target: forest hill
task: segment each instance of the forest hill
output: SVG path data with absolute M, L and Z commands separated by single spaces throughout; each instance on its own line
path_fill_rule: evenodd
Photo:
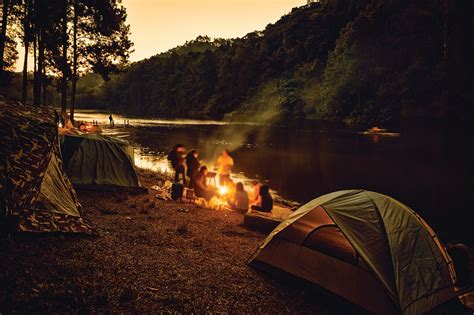
M 202 118 L 238 118 L 258 120 L 259 113 L 273 111 L 283 118 L 301 117 L 351 123 L 363 123 L 368 127 L 379 125 L 393 128 L 406 119 L 430 118 L 441 119 L 451 118 L 474 119 L 470 105 L 474 100 L 471 91 L 474 85 L 474 63 L 470 62 L 474 47 L 462 39 L 472 26 L 469 17 L 461 12 L 472 12 L 473 2 L 452 4 L 446 9 L 442 2 L 410 1 L 351 1 L 329 0 L 297 8 L 264 30 L 250 33 L 240 39 L 212 39 L 203 35 L 169 51 L 133 64 L 117 75 L 112 75 L 110 81 L 103 82 L 96 76 L 86 76 L 80 81 L 79 105 L 105 106 L 109 109 L 140 116 Z
M 474 64 L 470 60 L 474 50 L 469 41 L 463 40 L 472 27 L 470 17 L 463 12 L 473 12 L 473 2 L 467 1 L 462 3 L 414 1 L 327 0 L 299 7 L 262 31 L 256 31 L 235 39 L 211 39 L 204 35 L 168 51 L 130 65 L 116 65 L 111 61 L 118 60 L 125 64 L 132 44 L 128 41 L 128 26 L 124 23 L 125 11 L 113 1 L 111 7 L 87 7 L 83 15 L 78 15 L 77 34 L 83 34 L 94 40 L 74 43 L 74 35 L 68 38 L 66 59 L 68 67 L 64 68 L 63 17 L 60 6 L 47 10 L 48 5 L 40 8 L 51 25 L 41 19 L 33 21 L 25 28 L 19 21 L 27 13 L 21 5 L 15 5 L 9 15 L 9 30 L 28 30 L 32 35 L 44 32 L 45 38 L 53 37 L 54 42 L 44 41 L 44 66 L 46 71 L 59 74 L 59 82 L 48 76 L 43 78 L 42 92 L 38 89 L 41 72 L 37 71 L 33 91 L 37 101 L 40 93 L 42 103 L 62 104 L 70 98 L 71 107 L 107 108 L 111 111 L 140 116 L 197 118 L 258 119 L 260 114 L 270 111 L 280 118 L 303 118 L 328 120 L 353 124 L 360 123 L 370 127 L 376 125 L 397 129 L 402 121 L 425 118 L 474 121 L 472 109 L 474 80 Z M 8 90 L 12 96 L 25 97 L 25 76 L 14 75 Z M 15 54 L 12 45 L 7 41 L 5 51 L 5 65 L 11 65 Z M 24 42 L 31 48 L 36 46 L 37 56 L 36 65 L 41 60 L 38 49 L 40 44 L 34 36 Z M 74 11 L 69 6 L 67 21 L 74 22 Z M 61 85 L 61 97 L 50 87 L 57 84 Z M 77 77 L 90 70 L 96 73 L 83 76 L 76 84 Z M 101 21 L 113 20 L 118 24 L 101 25 Z M 71 85 L 71 94 L 65 88 L 65 83 Z M 108 70 L 123 70 L 115 75 Z M 75 55 L 79 66 L 75 69 Z M 27 7 L 34 12 L 34 6 Z

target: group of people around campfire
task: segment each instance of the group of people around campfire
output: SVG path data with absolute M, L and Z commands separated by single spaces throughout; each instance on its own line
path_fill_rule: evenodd
M 179 183 L 181 177 L 184 185 L 193 190 L 196 197 L 203 198 L 209 201 L 214 197 L 219 195 L 217 187 L 209 185 L 208 181 L 213 178 L 218 177 L 220 187 L 229 192 L 226 196 L 228 205 L 235 210 L 247 211 L 249 207 L 253 210 L 264 212 L 271 212 L 273 208 L 273 200 L 268 185 L 262 185 L 257 181 L 252 182 L 252 191 L 247 192 L 242 182 L 235 183 L 231 178 L 231 172 L 234 165 L 234 161 L 228 150 L 223 150 L 216 162 L 217 172 L 209 172 L 208 168 L 199 161 L 199 152 L 195 148 L 187 152 L 184 145 L 176 144 L 168 155 L 168 159 L 174 171 L 174 182 Z

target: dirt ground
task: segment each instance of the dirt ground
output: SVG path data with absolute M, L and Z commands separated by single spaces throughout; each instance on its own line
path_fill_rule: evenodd
M 257 314 L 284 313 L 353 314 L 361 311 L 357 308 L 328 293 L 291 278 L 276 278 L 248 266 L 246 261 L 265 236 L 247 229 L 242 224 L 244 215 L 230 211 L 216 211 L 199 208 L 193 205 L 159 200 L 152 194 L 136 195 L 124 192 L 100 192 L 82 191 L 79 196 L 88 220 L 94 224 L 101 236 L 97 237 L 62 235 L 15 235 L 10 239 L 0 238 L 0 313 L 87 313 L 91 312 L 132 313 L 238 313 Z M 141 172 L 142 183 L 148 187 L 159 182 L 157 175 Z M 180 211 L 184 207 L 188 212 Z

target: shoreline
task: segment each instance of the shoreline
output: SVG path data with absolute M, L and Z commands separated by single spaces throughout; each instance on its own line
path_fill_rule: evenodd
M 278 310 L 288 313 L 323 313 L 327 314 L 362 313 L 357 307 L 325 291 L 293 278 L 277 277 L 256 270 L 247 265 L 247 260 L 267 235 L 243 227 L 243 214 L 233 211 L 200 208 L 193 204 L 159 200 L 154 195 L 152 189 L 147 195 L 118 190 L 114 191 L 78 191 L 84 215 L 96 227 L 99 237 L 58 234 L 16 234 L 10 239 L 0 238 L 0 254 L 4 257 L 0 262 L 0 311 L 5 313 L 16 312 L 69 312 L 156 313 L 160 312 L 199 313 L 209 312 L 270 314 Z M 138 174 L 143 186 L 148 188 L 166 179 L 160 174 L 139 169 Z
M 249 267 L 246 261 L 266 236 L 242 226 L 243 215 L 234 211 L 204 209 L 191 204 L 158 200 L 152 193 L 142 194 L 117 190 L 108 192 L 98 191 L 78 191 L 85 218 L 91 222 L 99 233 L 98 237 L 61 234 L 16 234 L 10 239 L 0 238 L 0 254 L 4 257 L 0 262 L 0 311 L 5 313 L 56 312 L 135 312 L 142 313 L 173 312 L 186 313 L 194 312 L 255 313 L 271 313 L 278 309 L 293 313 L 311 313 L 332 310 L 350 310 L 354 307 L 336 297 L 327 298 L 325 292 L 309 296 L 305 288 L 296 282 L 287 284 Z M 143 186 L 148 188 L 162 178 L 158 173 L 138 171 Z M 186 208 L 187 212 L 181 212 L 180 208 Z

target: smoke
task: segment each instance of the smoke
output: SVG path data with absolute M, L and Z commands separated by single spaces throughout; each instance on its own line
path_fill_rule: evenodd
M 268 105 L 259 110 L 243 111 L 234 114 L 230 117 L 225 117 L 229 123 L 218 127 L 209 140 L 205 145 L 206 159 L 213 164 L 222 151 L 226 149 L 232 152 L 244 147 L 251 147 L 257 143 L 261 143 L 268 139 L 269 126 L 276 124 L 280 121 L 281 113 L 279 103 L 272 106 Z

